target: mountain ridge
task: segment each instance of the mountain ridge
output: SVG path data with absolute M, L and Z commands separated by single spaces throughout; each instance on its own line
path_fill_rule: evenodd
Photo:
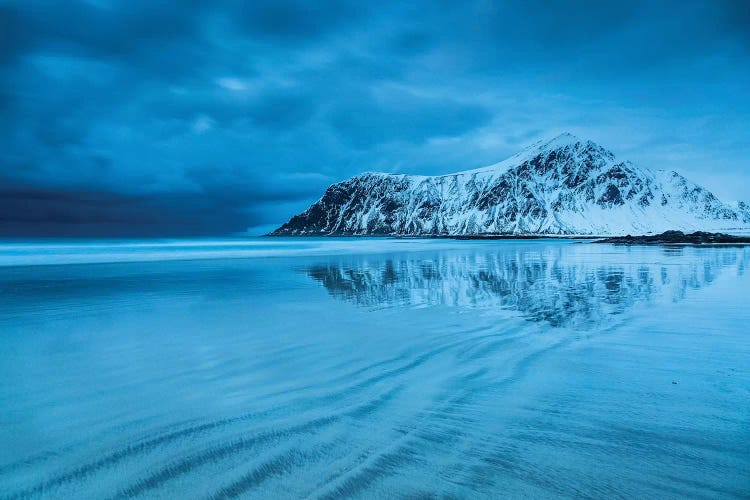
M 693 183 L 675 171 L 655 171 L 618 160 L 613 153 L 590 140 L 583 140 L 565 132 L 550 140 L 537 142 L 505 160 L 485 167 L 436 176 L 366 172 L 330 186 L 319 200 L 270 234 L 275 235 L 372 235 L 459 236 L 496 234 L 519 235 L 611 235 L 640 234 L 670 230 L 726 230 L 750 228 L 750 209 L 742 201 L 733 206 L 722 202 L 706 189 Z

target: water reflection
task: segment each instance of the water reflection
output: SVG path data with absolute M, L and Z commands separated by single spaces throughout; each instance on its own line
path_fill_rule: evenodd
M 649 248 L 635 250 L 615 249 L 619 254 L 612 258 L 611 247 L 576 247 L 549 250 L 526 250 L 477 252 L 473 254 L 447 252 L 436 254 L 430 258 L 405 256 L 397 258 L 391 257 L 375 260 L 371 256 L 362 258 L 350 257 L 309 267 L 305 270 L 309 276 L 322 284 L 333 297 L 367 307 L 409 306 L 415 307 L 440 305 L 456 307 L 487 308 L 502 308 L 518 311 L 528 320 L 545 322 L 553 326 L 590 325 L 624 312 L 636 304 L 664 300 L 680 300 L 691 290 L 708 286 L 724 271 L 742 274 L 749 255 L 743 248 L 673 249 Z M 611 252 L 604 259 L 603 248 Z
M 161 261 L 48 266 L 6 266 L 0 271 L 0 498 L 348 498 L 352 497 L 481 498 L 613 497 L 618 498 L 748 498 L 747 406 L 748 394 L 748 278 L 743 276 L 750 248 L 628 248 L 555 241 L 471 242 L 350 239 L 299 243 L 309 247 L 269 257 Z M 581 324 L 581 333 L 556 327 Z

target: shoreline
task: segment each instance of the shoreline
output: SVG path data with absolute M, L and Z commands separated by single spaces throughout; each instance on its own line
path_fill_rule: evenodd
M 283 235 L 270 233 L 263 236 L 273 238 L 353 238 L 414 239 L 450 239 L 460 241 L 528 240 L 548 239 L 571 240 L 586 240 L 591 243 L 606 243 L 620 245 L 679 245 L 688 246 L 711 245 L 750 245 L 750 236 L 737 236 L 724 233 L 715 233 L 698 231 L 691 233 L 684 233 L 680 231 L 666 231 L 662 233 L 650 235 L 628 235 L 622 236 L 600 235 L 556 235 L 534 234 L 486 234 L 464 235 L 441 235 L 353 234 Z
M 631 235 L 604 238 L 594 242 L 596 243 L 606 243 L 620 245 L 688 245 L 694 246 L 711 245 L 746 245 L 750 244 L 750 237 L 744 236 L 738 236 L 722 233 L 715 233 L 698 231 L 691 233 L 684 233 L 680 231 L 666 231 L 660 234 L 652 235 L 631 236 Z

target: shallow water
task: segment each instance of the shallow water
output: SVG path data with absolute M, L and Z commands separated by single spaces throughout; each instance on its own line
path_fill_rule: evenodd
M 67 242 L 0 242 L 0 498 L 158 498 L 447 496 L 451 497 L 750 498 L 750 275 L 750 249 L 739 247 L 694 248 L 624 247 L 550 240 L 481 242 L 436 240 L 341 239 L 260 239 L 211 241 Z

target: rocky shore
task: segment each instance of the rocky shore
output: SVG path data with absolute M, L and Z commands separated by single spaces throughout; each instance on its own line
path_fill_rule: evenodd
M 683 244 L 697 245 L 710 244 L 750 244 L 750 237 L 737 236 L 721 233 L 702 232 L 684 233 L 681 231 L 667 231 L 660 234 L 652 235 L 614 237 L 606 238 L 595 241 L 595 243 L 605 243 L 635 245 L 650 245 Z

